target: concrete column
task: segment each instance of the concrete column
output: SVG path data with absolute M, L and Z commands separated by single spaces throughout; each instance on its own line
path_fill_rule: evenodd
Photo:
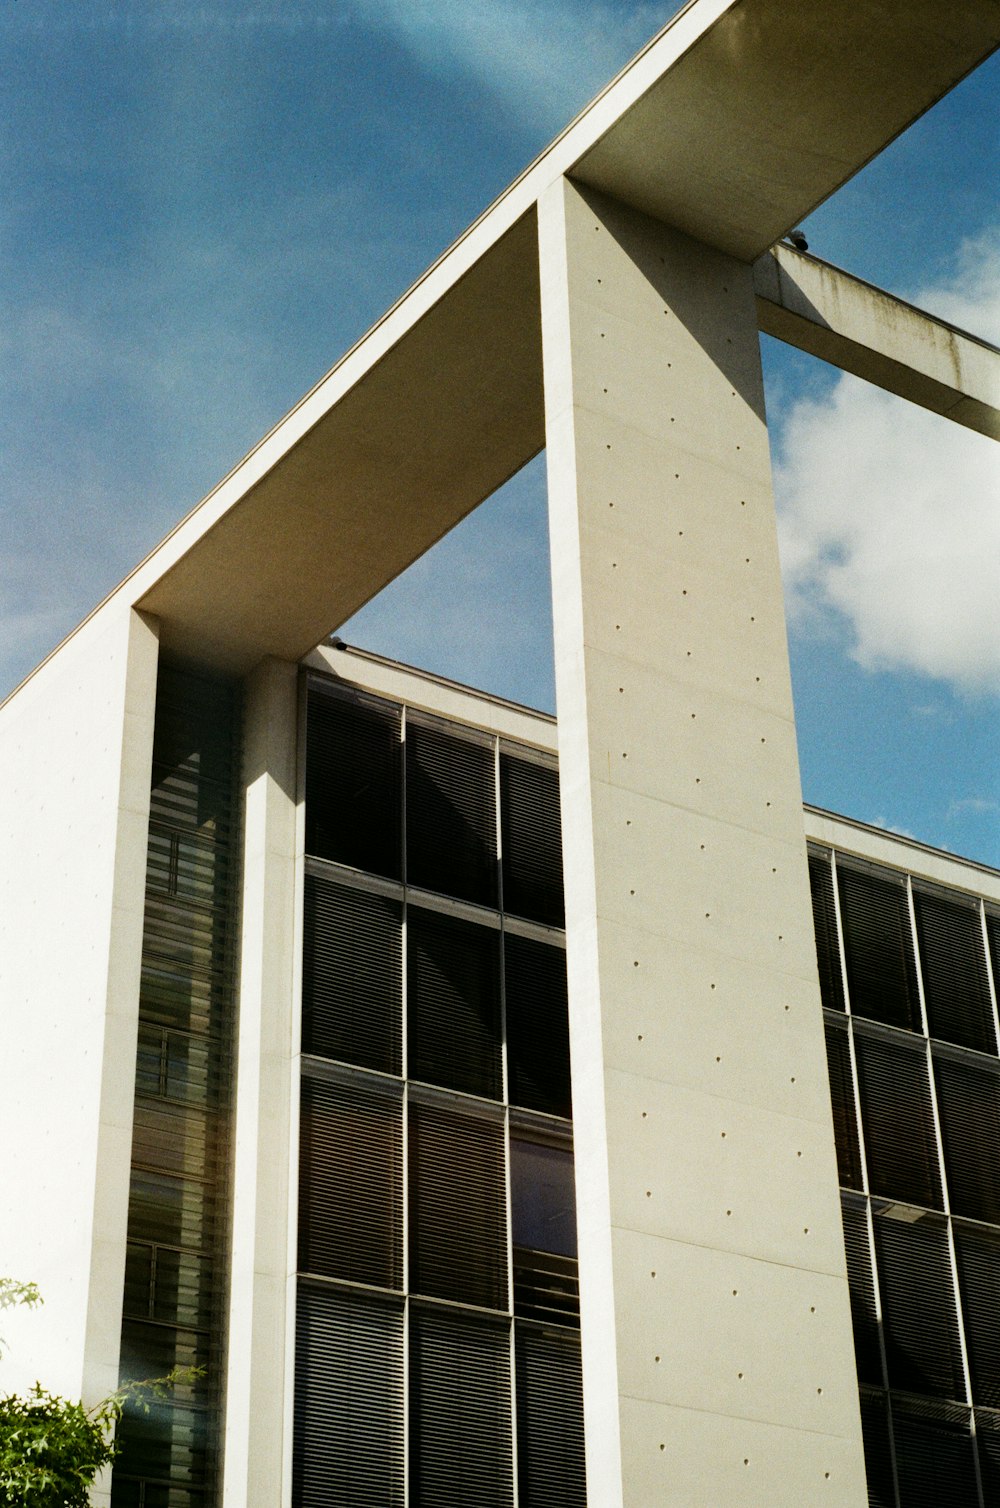
M 589 1499 L 605 1508 L 673 1505 L 861 1508 L 867 1500 L 815 955 L 751 268 L 566 180 L 541 199 L 539 229 L 558 708 L 565 858 Z
M 294 1270 L 290 1208 L 294 1141 L 298 1120 L 293 1087 L 293 1050 L 297 1050 L 298 960 L 297 693 L 297 665 L 266 659 L 245 681 L 244 858 L 237 1065 L 232 1253 L 223 1501 L 230 1508 L 277 1508 L 291 1497 L 286 1473 L 288 1400 L 291 1391 L 289 1306 Z

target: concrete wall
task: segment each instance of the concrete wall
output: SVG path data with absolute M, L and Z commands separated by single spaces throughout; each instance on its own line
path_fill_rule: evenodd
M 53 1391 L 93 1401 L 117 1385 L 127 1210 L 152 742 L 158 646 L 155 623 L 124 607 L 95 616 L 0 711 L 0 1274 L 37 1281 L 46 1300 L 41 1311 L 3 1315 L 9 1353 L 0 1365 L 0 1390 L 22 1390 L 38 1379 Z
M 606 199 L 564 183 L 540 204 L 543 330 L 570 993 L 589 1495 L 602 1508 L 674 1505 L 859 1508 L 867 1501 L 813 935 L 751 269 Z

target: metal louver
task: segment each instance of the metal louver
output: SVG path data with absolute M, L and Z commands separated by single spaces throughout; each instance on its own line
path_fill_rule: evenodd
M 561 927 L 564 923 L 563 880 L 560 811 L 559 775 L 556 767 L 517 758 L 501 749 L 500 762 L 503 898 L 505 911 L 546 924 Z
M 502 1123 L 434 1104 L 415 1103 L 411 1100 L 409 1110 L 410 1255 L 410 1291 L 494 1309 L 508 1308 L 506 1204 Z
M 838 860 L 837 874 L 851 1012 L 891 1025 L 919 1031 L 921 1027 L 917 981 L 905 878 L 889 873 L 857 869 Z
M 502 1066 L 500 1008 L 500 932 L 457 917 L 444 915 L 411 905 L 407 909 L 408 1072 L 409 1078 L 495 1099 L 502 1098 Z
M 302 1047 L 305 1052 L 393 1074 L 401 1073 L 402 1007 L 402 905 L 392 899 L 339 885 L 313 874 L 305 875 Z
M 897 1508 L 893 1476 L 888 1413 L 888 1396 L 883 1392 L 875 1392 L 862 1388 L 860 1395 L 861 1420 L 868 1492 L 868 1508 Z
M 306 1281 L 299 1284 L 296 1341 L 292 1508 L 402 1508 L 404 1501 L 404 1451 L 403 1321 L 402 1302 L 346 1293 Z
M 1000 1066 L 986 1061 L 958 1061 L 939 1051 L 934 1052 L 934 1069 L 950 1202 L 952 1213 L 1000 1225 Z
M 855 1189 L 863 1187 L 854 1090 L 847 1033 L 846 1029 L 828 1021 L 824 1026 L 839 1179 L 842 1186 Z
M 324 692 L 315 682 L 310 689 L 307 728 L 306 778 L 306 852 L 314 856 L 360 868 L 381 876 L 401 878 L 400 711 L 394 708 Z
M 859 1382 L 879 1387 L 884 1385 L 879 1329 L 872 1272 L 866 1211 L 844 1201 L 842 1212 L 856 1359 Z
M 897 1391 L 962 1401 L 965 1393 L 956 1308 L 945 1224 L 925 1222 L 914 1224 L 881 1216 L 874 1222 L 883 1312 L 883 1324 L 889 1387 Z
M 516 1380 L 519 1508 L 585 1508 L 586 1498 L 581 1366 L 579 1336 L 518 1321 L 515 1325 L 515 1370 Z
M 904 1039 L 890 1041 L 855 1031 L 855 1049 L 871 1193 L 930 1208 L 942 1208 L 942 1193 L 926 1056 L 922 1042 L 912 1046 Z
M 982 1231 L 956 1223 L 954 1233 L 965 1328 L 966 1346 L 969 1360 L 974 1401 L 977 1405 L 1000 1411 L 1000 1232 Z
M 892 1411 L 901 1502 L 905 1508 L 971 1508 L 979 1501 L 968 1410 L 942 1410 L 938 1412 L 893 1400 Z
M 399 1096 L 367 1086 L 336 1083 L 308 1077 L 302 1079 L 302 1113 L 299 1203 L 299 1268 L 303 1271 L 391 1288 L 402 1287 L 402 1110 Z
M 410 1315 L 410 1503 L 421 1508 L 510 1508 L 513 1502 L 509 1322 L 416 1305 Z
M 455 737 L 450 733 L 409 721 L 406 736 L 406 833 L 407 884 L 483 905 L 497 905 L 497 857 L 495 767 L 493 746 Z
M 843 1011 L 845 1007 L 831 864 L 828 856 L 810 853 L 808 862 L 818 969 L 822 1002 L 825 1008 Z
M 914 907 L 930 1036 L 995 1055 L 997 1048 L 978 903 L 951 899 L 914 887 Z

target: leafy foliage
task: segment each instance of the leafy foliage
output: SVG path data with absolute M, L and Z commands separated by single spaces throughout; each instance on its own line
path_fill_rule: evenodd
M 101 1469 L 111 1464 L 119 1452 L 113 1436 L 126 1405 L 148 1415 L 152 1402 L 164 1400 L 177 1385 L 189 1384 L 204 1373 L 200 1368 L 176 1368 L 165 1377 L 126 1383 L 91 1409 L 52 1394 L 36 1383 L 26 1397 L 11 1395 L 0 1398 L 0 1508 L 88 1508 L 90 1488 Z M 37 1285 L 0 1276 L 0 1311 L 20 1304 L 32 1308 L 43 1302 Z
M 38 1286 L 32 1282 L 24 1282 L 8 1277 L 0 1277 L 0 1311 L 19 1305 L 31 1308 L 38 1307 L 43 1301 Z M 6 1348 L 6 1341 L 0 1335 L 0 1359 Z
M 117 1393 L 88 1412 L 83 1405 L 54 1396 L 36 1384 L 25 1398 L 13 1395 L 0 1399 L 0 1503 L 21 1508 L 85 1508 L 89 1501 L 89 1488 L 100 1470 L 114 1459 L 116 1448 L 111 1437 L 125 1400 Z

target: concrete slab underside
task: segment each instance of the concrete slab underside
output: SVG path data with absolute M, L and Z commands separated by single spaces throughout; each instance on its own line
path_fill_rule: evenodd
M 609 200 L 557 184 L 540 206 L 543 330 L 574 1087 L 589 1494 L 600 1505 L 862 1505 L 867 1501 L 816 966 L 751 269 Z

